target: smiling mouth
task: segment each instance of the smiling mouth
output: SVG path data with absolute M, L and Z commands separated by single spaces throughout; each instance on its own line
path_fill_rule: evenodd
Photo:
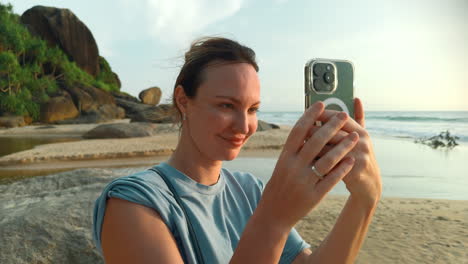
M 242 146 L 246 138 L 229 138 L 231 139 L 222 137 L 220 137 L 232 145 L 236 147 L 238 147 Z

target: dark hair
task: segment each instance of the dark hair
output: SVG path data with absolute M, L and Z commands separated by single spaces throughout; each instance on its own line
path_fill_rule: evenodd
M 196 40 L 192 43 L 190 49 L 185 54 L 185 61 L 175 82 L 173 96 L 173 105 L 177 112 L 178 121 L 182 115 L 177 105 L 175 99 L 175 90 L 178 85 L 182 86 L 187 97 L 192 98 L 196 97 L 197 89 L 203 81 L 203 71 L 209 66 L 218 64 L 235 63 L 247 63 L 253 66 L 258 73 L 259 69 L 255 57 L 255 52 L 250 48 L 230 39 L 218 37 L 207 37 Z

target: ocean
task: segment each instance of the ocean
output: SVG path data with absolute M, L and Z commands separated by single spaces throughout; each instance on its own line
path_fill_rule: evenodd
M 366 127 L 371 135 L 386 136 L 401 138 L 418 139 L 418 138 L 435 136 L 444 131 L 449 131 L 451 135 L 459 137 L 458 142 L 468 144 L 468 111 L 375 111 L 368 111 L 366 114 Z M 270 123 L 293 126 L 303 113 L 301 112 L 258 112 L 259 119 Z
M 409 112 L 389 111 L 367 111 L 366 116 L 366 127 L 370 134 L 373 142 L 375 154 L 381 171 L 383 186 L 383 197 L 435 198 L 439 199 L 468 200 L 468 193 L 466 187 L 468 183 L 468 171 L 466 167 L 468 160 L 468 111 L 413 111 Z M 273 171 L 275 161 L 270 159 L 259 159 L 245 158 L 226 163 L 225 166 L 234 169 L 240 169 L 247 167 L 266 182 Z M 441 148 L 435 149 L 425 145 L 414 143 L 415 139 L 434 136 L 448 130 L 452 136 L 460 137 L 457 141 L 459 145 L 452 149 Z M 293 126 L 303 112 L 258 112 L 259 119 L 270 123 Z M 331 193 L 338 194 L 347 194 L 344 184 L 340 183 Z

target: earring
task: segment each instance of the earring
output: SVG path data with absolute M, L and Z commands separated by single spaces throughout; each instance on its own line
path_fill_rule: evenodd
M 185 113 L 181 114 L 183 115 L 182 118 L 183 121 L 187 120 L 186 119 L 186 114 Z

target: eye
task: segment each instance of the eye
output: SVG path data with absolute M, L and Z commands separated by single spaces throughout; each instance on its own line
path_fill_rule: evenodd
M 233 109 L 234 107 L 234 105 L 230 103 L 221 103 L 220 106 L 222 108 L 229 109 Z
M 249 109 L 248 112 L 252 114 L 254 114 L 259 112 L 259 107 L 253 107 Z

